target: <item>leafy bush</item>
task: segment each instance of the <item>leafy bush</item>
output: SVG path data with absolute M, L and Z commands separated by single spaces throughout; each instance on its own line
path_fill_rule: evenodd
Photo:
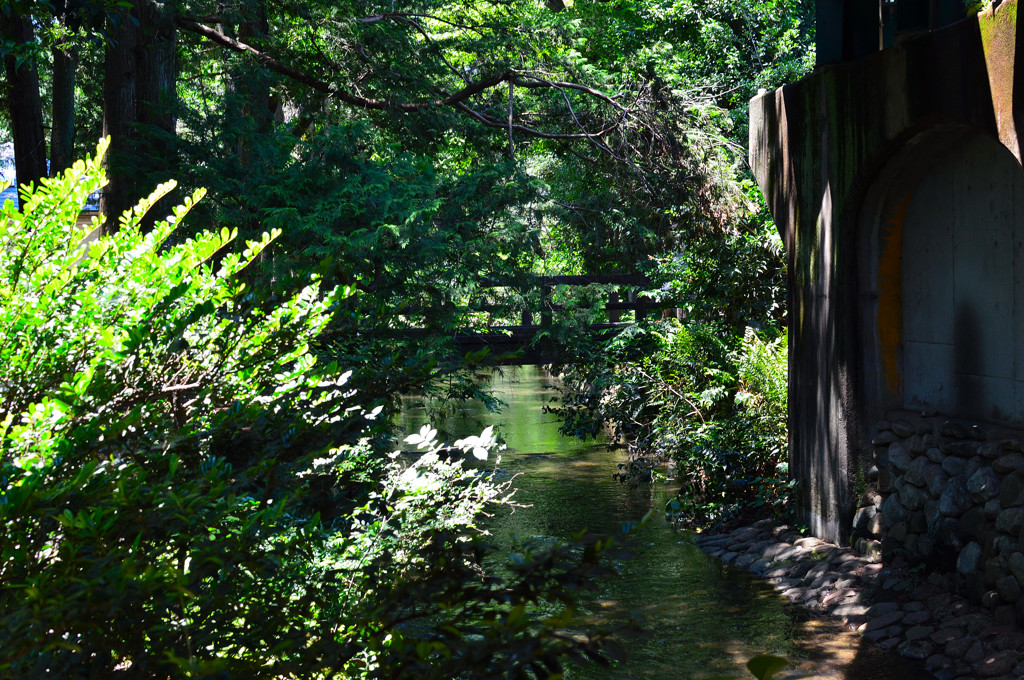
M 662 260 L 653 276 L 658 287 L 648 293 L 657 303 L 679 306 L 684 320 L 664 319 L 635 325 L 602 347 L 593 348 L 588 361 L 564 370 L 565 391 L 559 411 L 566 433 L 590 437 L 607 425 L 630 445 L 630 459 L 620 467 L 619 479 L 634 482 L 651 479 L 653 458 L 670 459 L 675 464 L 683 489 L 669 511 L 682 521 L 711 523 L 743 506 L 767 506 L 777 511 L 788 495 L 786 407 L 787 371 L 785 332 L 780 330 L 782 269 L 777 236 L 764 230 L 704 237 L 678 256 Z
M 147 208 L 174 185 L 168 184 L 123 217 L 116 231 L 89 241 L 75 225 L 84 196 L 104 184 L 98 156 L 24 194 L 20 212 L 7 202 L 0 213 L 0 392 L 0 527 L 0 674 L 9 678 L 186 677 L 256 678 L 403 677 L 536 677 L 558 672 L 564 655 L 604 660 L 604 640 L 558 634 L 571 616 L 572 594 L 596 567 L 604 546 L 589 538 L 539 554 L 523 553 L 506 572 L 485 568 L 486 547 L 474 525 L 481 508 L 508 500 L 508 486 L 443 457 L 428 431 L 419 438 L 426 452 L 418 461 L 388 460 L 372 447 L 380 409 L 364 412 L 350 374 L 317 362 L 313 349 L 347 288 L 322 291 L 315 279 L 291 293 L 247 291 L 239 275 L 272 242 L 273 234 L 247 244 L 241 254 L 221 253 L 234 234 L 205 232 L 174 245 L 169 237 L 202 192 L 145 232 L 139 224 Z M 540 620 L 530 612 L 542 599 L 558 603 L 562 615 Z M 486 435 L 456 444 L 482 457 L 493 443 Z

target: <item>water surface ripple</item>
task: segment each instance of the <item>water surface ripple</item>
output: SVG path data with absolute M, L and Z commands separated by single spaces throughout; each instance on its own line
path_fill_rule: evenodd
M 542 408 L 554 395 L 555 381 L 533 366 L 491 376 L 493 389 L 508 406 L 499 413 L 488 413 L 482 404 L 471 404 L 461 413 L 433 423 L 449 441 L 493 425 L 509 445 L 501 455 L 501 475 L 515 475 L 516 501 L 530 506 L 511 513 L 500 513 L 487 524 L 499 542 L 511 544 L 512 536 L 541 541 L 567 537 L 581 529 L 617 535 L 624 524 L 637 522 L 653 508 L 652 520 L 635 535 L 629 558 L 618 561 L 618 574 L 603 581 L 583 602 L 584 622 L 610 626 L 634 616 L 641 617 L 648 637 L 623 641 L 630 657 L 611 671 L 598 668 L 572 669 L 570 679 L 630 679 L 679 680 L 718 677 L 750 678 L 743 665 L 752 656 L 768 652 L 789 658 L 794 664 L 781 677 L 890 680 L 917 680 L 931 677 L 917 664 L 901 659 L 844 630 L 841 622 L 813 617 L 782 599 L 771 587 L 702 553 L 694 546 L 692 533 L 672 531 L 660 511 L 675 489 L 670 479 L 634 490 L 617 482 L 612 476 L 625 454 L 598 441 L 582 442 L 559 435 L 557 419 Z M 408 398 L 399 425 L 407 432 L 415 431 L 428 419 L 423 402 Z

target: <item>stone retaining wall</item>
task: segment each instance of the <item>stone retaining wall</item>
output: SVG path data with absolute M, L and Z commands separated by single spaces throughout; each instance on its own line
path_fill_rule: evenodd
M 861 503 L 854 520 L 853 539 L 860 553 L 880 553 L 886 562 L 904 559 L 909 568 L 928 573 L 930 580 L 950 591 L 964 593 L 971 601 L 992 609 L 998 622 L 1024 624 L 1024 455 L 1019 434 L 994 427 L 967 424 L 900 411 L 875 425 L 878 433 L 874 440 L 874 465 L 861 473 Z

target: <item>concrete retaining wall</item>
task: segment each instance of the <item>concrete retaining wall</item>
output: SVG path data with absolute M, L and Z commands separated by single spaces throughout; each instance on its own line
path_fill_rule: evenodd
M 959 281 L 980 273 L 981 290 L 965 290 L 961 300 L 983 308 L 990 301 L 983 286 L 997 259 L 1010 254 L 999 276 L 1016 277 L 1016 241 L 971 249 L 975 215 L 985 216 L 991 181 L 959 192 L 964 209 L 944 224 L 943 183 L 929 179 L 950 147 L 964 142 L 976 150 L 982 137 L 1009 161 L 994 172 L 1020 172 L 1021 147 L 1017 131 L 1024 122 L 1024 105 L 1018 107 L 1018 53 L 1024 59 L 1024 36 L 1017 33 L 1017 0 L 1008 0 L 995 9 L 940 30 L 925 33 L 858 61 L 827 66 L 801 81 L 751 101 L 751 164 L 785 241 L 789 267 L 791 471 L 802 483 L 802 504 L 813 533 L 833 542 L 847 543 L 857 506 L 859 472 L 871 466 L 876 425 L 889 411 L 910 406 L 952 417 L 1000 420 L 1024 411 L 1024 388 L 1019 410 L 1014 396 L 994 396 L 993 380 L 1010 381 L 1009 395 L 1015 395 L 1017 375 L 995 374 L 1008 368 L 1006 362 L 983 360 L 993 376 L 954 361 L 948 379 L 992 378 L 979 391 L 990 402 L 980 411 L 977 398 L 934 399 L 927 324 L 939 301 L 932 297 L 908 308 L 904 294 L 929 294 L 928 281 L 908 269 L 904 227 L 917 229 L 907 240 L 917 252 L 942 238 L 943 228 L 969 236 L 946 244 L 961 258 Z M 1024 332 L 1018 343 L 1016 312 L 1004 310 L 990 315 L 998 329 L 984 338 L 993 346 L 987 357 L 1024 355 Z M 946 173 L 945 186 L 957 186 L 991 161 L 983 153 L 976 166 Z M 1003 194 L 1012 221 L 1016 220 L 1015 196 L 1024 179 L 1014 179 Z M 928 186 L 935 196 L 908 208 L 910 196 Z M 938 342 L 955 354 L 958 329 Z M 923 272 L 942 266 L 937 261 L 924 265 Z

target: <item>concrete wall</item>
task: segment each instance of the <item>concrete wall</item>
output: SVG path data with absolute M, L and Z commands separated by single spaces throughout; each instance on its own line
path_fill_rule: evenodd
M 1016 103 L 1024 76 L 1017 76 L 1017 3 L 1011 0 L 980 16 L 911 39 L 861 60 L 826 67 L 804 80 L 751 101 L 751 164 L 783 236 L 789 261 L 791 470 L 803 482 L 803 502 L 812 531 L 826 539 L 847 540 L 860 490 L 873 463 L 871 442 L 878 423 L 889 410 L 904 407 L 982 420 L 1022 421 L 1016 384 L 1024 374 L 1023 353 L 1015 339 L 1021 320 L 1013 300 L 1019 279 L 1018 201 L 1021 195 L 1019 127 L 1024 115 Z

